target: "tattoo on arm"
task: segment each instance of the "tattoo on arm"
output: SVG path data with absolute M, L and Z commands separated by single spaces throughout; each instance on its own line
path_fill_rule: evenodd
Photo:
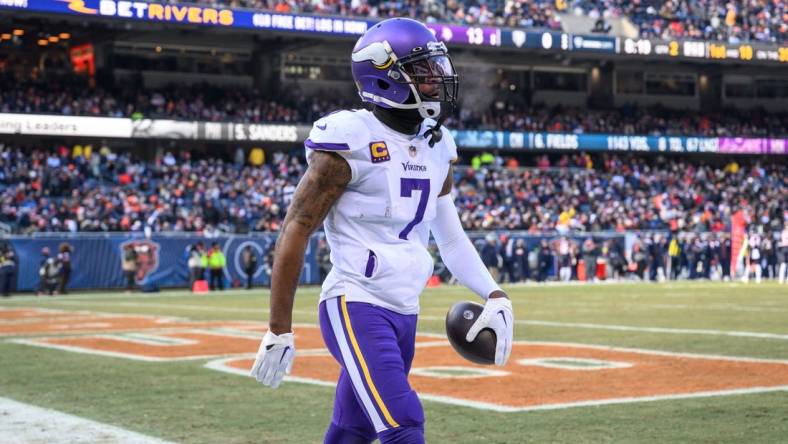
M 304 176 L 298 185 L 283 223 L 282 232 L 286 232 L 289 224 L 294 223 L 311 234 L 322 222 L 329 210 L 344 191 L 351 178 L 351 172 L 349 164 L 338 153 L 315 151 L 310 154 L 310 164 Z
M 311 154 L 309 167 L 297 187 L 283 223 L 276 245 L 271 284 L 271 299 L 269 327 L 273 333 L 278 334 L 292 331 L 292 312 L 295 293 L 303 266 L 305 251 L 311 234 L 323 221 L 327 213 L 344 191 L 351 178 L 351 171 L 348 162 L 336 153 L 316 151 Z
M 441 190 L 438 197 L 450 194 L 453 186 L 453 165 L 450 164 L 448 172 Z

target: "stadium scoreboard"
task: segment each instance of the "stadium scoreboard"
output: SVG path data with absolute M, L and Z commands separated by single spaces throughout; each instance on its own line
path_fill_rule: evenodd
M 426 25 L 433 31 L 438 39 L 452 45 L 578 53 L 645 57 L 663 60 L 672 58 L 699 59 L 711 61 L 726 60 L 746 62 L 788 63 L 788 46 L 757 43 L 731 43 L 710 41 L 638 39 L 592 34 L 578 35 L 562 32 L 432 23 Z M 378 21 L 370 19 L 275 13 L 245 9 L 203 6 L 186 3 L 171 4 L 167 2 L 112 0 L 0 0 L 0 9 L 20 10 L 38 13 L 52 13 L 83 17 L 102 17 L 152 23 L 167 23 L 252 30 L 265 30 L 351 37 L 360 36 Z
M 760 45 L 756 46 L 748 43 L 732 44 L 724 42 L 702 41 L 663 41 L 651 39 L 627 39 L 621 39 L 620 53 L 626 55 L 661 56 L 674 58 L 678 57 L 717 60 L 734 60 L 748 62 L 753 60 L 775 62 L 788 63 L 788 46 L 770 46 Z

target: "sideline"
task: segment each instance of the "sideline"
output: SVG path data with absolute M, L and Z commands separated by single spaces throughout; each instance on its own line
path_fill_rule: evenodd
M 108 444 L 112 443 L 135 444 L 173 444 L 171 442 L 133 432 L 119 427 L 101 423 L 50 409 L 38 407 L 6 398 L 0 397 L 0 442 L 7 444 L 84 444 L 101 443 Z

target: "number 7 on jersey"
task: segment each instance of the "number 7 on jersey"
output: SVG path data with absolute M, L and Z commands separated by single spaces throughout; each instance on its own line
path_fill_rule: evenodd
M 404 229 L 399 234 L 399 238 L 403 240 L 407 240 L 407 236 L 414 227 L 416 225 L 422 221 L 428 200 L 430 191 L 430 179 L 406 178 L 401 178 L 401 197 L 412 197 L 412 193 L 415 189 L 420 191 L 419 201 L 414 219 L 406 225 Z

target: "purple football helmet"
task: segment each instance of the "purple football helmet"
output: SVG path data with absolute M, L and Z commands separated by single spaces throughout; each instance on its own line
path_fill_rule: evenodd
M 357 42 L 352 53 L 352 71 L 355 82 L 362 100 L 386 108 L 409 109 L 417 109 L 423 118 L 439 118 L 442 102 L 455 106 L 459 83 L 445 45 L 437 40 L 431 30 L 418 21 L 405 18 L 392 18 L 380 22 L 371 27 Z

